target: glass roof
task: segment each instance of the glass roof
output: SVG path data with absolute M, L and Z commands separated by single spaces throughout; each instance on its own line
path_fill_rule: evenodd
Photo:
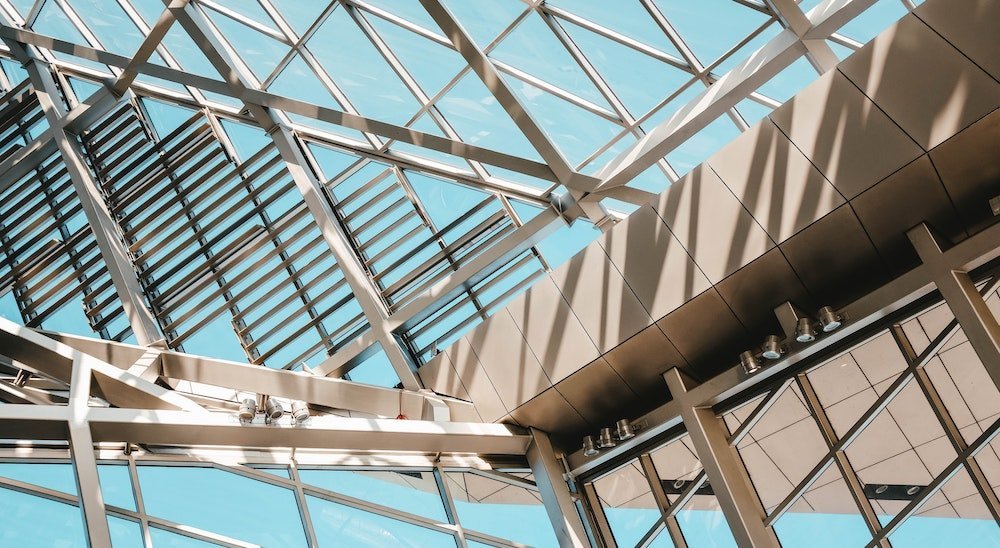
M 300 2 L 292 0 L 198 0 L 169 9 L 159 0 L 1 0 L 0 88 L 6 107 L 37 85 L 21 65 L 29 57 L 52 69 L 61 110 L 97 113 L 78 132 L 85 161 L 128 249 L 145 298 L 168 345 L 185 351 L 282 368 L 322 367 L 343 351 L 351 379 L 382 385 L 402 384 L 400 362 L 418 366 L 596 237 L 600 226 L 633 211 L 813 80 L 830 62 L 845 57 L 914 5 L 908 0 L 881 0 L 808 48 L 795 36 L 796 57 L 765 76 L 749 75 L 752 91 L 723 97 L 717 116 L 683 129 L 690 136 L 625 184 L 637 193 L 598 194 L 579 219 L 560 214 L 564 204 L 585 198 L 578 181 L 600 184 L 605 173 L 680 111 L 698 107 L 719 79 L 736 79 L 788 33 L 786 22 L 804 16 L 814 25 L 824 16 L 822 4 L 747 0 L 546 0 L 365 0 Z M 108 253 L 84 225 L 95 222 L 75 203 L 66 174 L 46 174 L 58 157 L 38 155 L 35 170 L 1 176 L 3 193 L 25 206 L 42 187 L 55 220 L 43 229 L 27 215 L 21 232 L 6 224 L 7 236 L 37 236 L 26 249 L 4 249 L 10 265 L 47 251 L 67 258 L 45 280 L 61 280 L 59 288 L 0 289 L 0 314 L 36 327 L 134 341 L 133 327 L 116 303 L 110 275 L 94 258 Z M 45 141 L 52 118 L 36 103 L 5 121 L 0 160 Z M 349 251 L 340 254 L 303 188 L 314 180 Z M 127 87 L 118 103 L 99 99 L 117 81 Z M 451 282 L 460 289 L 439 300 L 428 297 Z

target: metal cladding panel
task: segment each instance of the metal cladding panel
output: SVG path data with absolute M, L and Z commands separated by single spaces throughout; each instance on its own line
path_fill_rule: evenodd
M 452 345 L 446 351 L 453 367 L 467 390 L 479 413 L 484 421 L 494 422 L 505 416 L 508 412 L 492 383 L 480 364 L 477 356 L 471 345 L 466 339 L 462 338 Z
M 731 366 L 740 352 L 749 348 L 751 341 L 746 329 L 739 321 L 717 290 L 713 288 L 701 294 L 661 320 L 656 324 L 667 335 L 691 366 L 690 371 L 699 378 L 706 379 Z
M 766 118 L 735 139 L 707 160 L 708 164 L 775 242 L 781 242 L 844 202 L 844 198 L 836 190 L 810 162 L 769 119 Z
M 472 399 L 455 371 L 447 352 L 442 352 L 418 369 L 417 373 L 424 386 L 439 394 L 450 396 L 468 401 Z
M 992 0 L 952 0 L 948 2 L 928 2 L 919 6 L 913 13 L 979 66 L 992 75 L 994 79 L 1000 80 L 1000 35 L 997 31 L 997 23 L 1000 19 L 1000 4 Z
M 706 163 L 695 168 L 687 175 L 664 192 L 656 205 L 657 211 L 663 220 L 711 282 L 717 283 L 775 245 L 765 232 Z
M 529 425 L 547 432 L 557 433 L 564 437 L 572 438 L 592 427 L 554 387 L 546 390 L 530 401 L 514 410 L 511 414 L 512 419 L 523 425 Z
M 839 65 L 841 71 L 926 150 L 933 148 L 996 108 L 1000 84 L 968 59 L 915 16 L 909 14 Z
M 838 306 L 848 303 L 858 294 L 863 294 L 889 280 L 887 269 L 851 206 L 846 204 L 781 244 L 781 251 L 815 300 L 825 305 Z
M 656 324 L 648 327 L 604 355 L 604 359 L 614 368 L 637 394 L 644 394 L 650 392 L 663 392 L 667 389 L 662 375 L 671 366 L 687 366 L 687 361 Z
M 851 199 L 920 155 L 923 150 L 883 112 L 840 72 L 833 70 L 823 75 L 791 99 L 771 113 L 770 118 L 792 142 L 846 198 Z
M 664 316 L 711 286 L 707 279 L 682 246 L 652 208 L 646 205 L 634 212 L 625 220 L 610 230 L 599 240 L 610 258 L 651 317 L 655 320 Z
M 1000 153 L 1000 109 L 993 112 L 940 145 L 930 152 L 930 157 L 948 193 L 969 232 L 973 233 L 993 223 L 996 216 L 989 206 L 989 200 L 1000 195 L 1000 161 L 996 161 Z
M 622 276 L 598 242 L 594 242 L 564 265 L 552 272 L 552 278 L 594 342 L 602 352 L 607 352 L 650 324 L 652 320 Z
M 511 411 L 549 387 L 551 383 L 510 315 L 505 309 L 500 311 L 469 333 L 466 337 L 478 356 L 481 370 L 488 376 L 504 404 Z
M 791 301 L 803 307 L 812 308 L 816 305 L 780 250 L 776 247 L 719 283 L 716 288 L 729 307 L 754 338 L 761 341 L 768 335 L 782 335 L 773 310 L 786 301 Z
M 542 276 L 528 291 L 516 298 L 507 306 L 507 310 L 520 330 L 551 382 L 558 382 L 577 371 L 581 366 L 597 358 L 600 353 L 574 312 L 567 303 L 553 281 L 547 276 Z
M 918 264 L 919 260 L 905 233 L 909 228 L 926 221 L 940 234 L 955 243 L 966 237 L 965 230 L 954 209 L 950 207 L 948 194 L 938 177 L 929 158 L 925 155 L 904 167 L 852 201 L 852 206 L 883 259 L 897 270 L 902 271 Z M 905 207 L 900 207 L 900 196 L 906 196 Z
M 556 385 L 558 392 L 594 427 L 605 426 L 608 414 L 631 402 L 635 402 L 636 394 L 604 358 L 599 358 Z

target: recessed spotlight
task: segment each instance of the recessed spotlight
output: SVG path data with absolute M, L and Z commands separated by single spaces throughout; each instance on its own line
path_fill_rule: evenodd
M 759 371 L 761 368 L 759 361 L 752 351 L 745 351 L 740 354 L 740 362 L 745 371 L 748 375 L 752 375 Z
M 822 328 L 823 332 L 832 332 L 842 326 L 842 317 L 836 314 L 833 308 L 828 306 L 825 306 L 819 310 L 818 315 L 820 324 Z
M 606 427 L 600 430 L 600 434 L 598 440 L 598 447 L 602 449 L 606 449 L 615 447 L 616 443 L 610 428 Z
M 877 494 L 881 494 L 885 493 L 888 489 L 888 485 L 881 485 L 876 488 L 874 492 Z
M 907 495 L 912 496 L 916 495 L 921 489 L 921 487 L 915 485 L 908 488 L 907 487 L 906 493 Z
M 296 424 L 304 424 L 310 417 L 308 406 L 306 402 L 299 400 L 294 400 L 291 405 L 291 415 Z
M 634 428 L 628 419 L 622 419 L 616 422 L 616 434 L 619 440 L 627 440 L 633 438 L 635 435 L 635 430 Z
M 239 421 L 243 424 L 248 424 L 253 421 L 253 420 L 256 415 L 257 409 L 256 400 L 253 398 L 245 398 L 240 402 L 238 414 Z
M 765 340 L 762 350 L 762 356 L 769 360 L 775 360 L 779 359 L 784 351 L 782 347 L 780 338 L 776 335 L 769 335 Z
M 284 411 L 280 402 L 269 397 L 265 404 L 265 423 L 270 424 L 277 422 L 282 416 Z
M 817 333 L 810 318 L 806 317 L 801 317 L 797 321 L 795 337 L 797 342 L 802 343 L 809 343 L 815 341 Z

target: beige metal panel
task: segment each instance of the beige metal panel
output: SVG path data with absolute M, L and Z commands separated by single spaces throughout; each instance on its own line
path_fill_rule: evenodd
M 996 110 L 931 151 L 930 157 L 969 232 L 973 233 L 993 222 L 994 216 L 989 204 L 990 199 L 1000 194 L 1000 163 L 997 159 L 1000 148 L 1000 110 Z
M 593 427 L 608 426 L 609 418 L 615 412 L 622 412 L 636 403 L 636 394 L 603 357 L 594 361 L 556 385 L 556 389 Z
M 494 422 L 507 415 L 508 411 L 502 402 L 490 379 L 481 365 L 477 356 L 468 340 L 463 337 L 447 348 L 446 351 L 453 367 L 461 380 L 480 415 L 484 421 Z
M 551 277 L 601 352 L 605 353 L 653 322 L 648 314 L 600 245 L 594 242 L 566 263 L 551 273 Z
M 599 241 L 630 287 L 653 319 L 661 318 L 712 285 L 656 213 L 650 206 L 645 205 L 633 213 L 624 221 L 607 231 Z
M 769 117 L 847 199 L 852 198 L 920 155 L 923 150 L 869 99 L 840 72 L 833 70 L 823 75 L 773 112 Z
M 451 363 L 447 352 L 442 352 L 418 369 L 417 374 L 424 386 L 439 394 L 450 396 L 468 401 L 472 399 Z
M 888 280 L 884 265 L 854 212 L 849 205 L 844 205 L 779 246 L 786 258 L 813 297 L 823 305 L 843 305 L 860 295 L 872 290 Z M 849 278 L 850 284 L 842 283 Z
M 810 162 L 769 119 L 765 118 L 706 161 L 775 242 L 781 242 L 844 202 L 843 198 L 837 191 Z
M 511 417 L 523 426 L 529 426 L 549 432 L 574 435 L 591 429 L 591 427 L 584 419 L 554 387 L 546 390 L 511 412 Z
M 908 229 L 926 221 L 943 236 L 954 242 L 964 239 L 965 232 L 945 189 L 938 177 L 929 158 L 925 155 L 901 169 L 852 201 L 852 207 L 882 257 L 889 265 L 902 271 L 918 264 L 918 258 L 906 235 Z
M 911 13 L 903 18 L 841 64 L 839 69 L 927 151 L 994 109 L 1000 96 L 1000 85 Z
M 656 206 L 657 212 L 711 282 L 716 283 L 728 275 L 764 253 L 774 245 L 767 234 L 747 212 L 712 169 L 703 163 L 662 193 Z
M 551 383 L 507 310 L 502 310 L 467 334 L 466 338 L 475 351 L 482 369 L 489 377 L 506 408 L 511 411 L 551 386 Z
M 513 300 L 507 307 L 508 311 L 550 380 L 555 383 L 572 374 L 599 355 L 597 348 L 553 281 L 547 276 L 541 276 L 528 291 Z
M 716 289 L 742 323 L 753 335 L 761 340 L 769 334 L 783 334 L 773 311 L 778 306 L 787 301 L 793 302 L 800 306 L 810 309 L 816 305 L 779 249 L 775 248 L 769 251 L 762 256 L 716 285 Z
M 688 363 L 657 325 L 652 325 L 643 330 L 603 356 L 633 390 L 640 394 L 649 391 L 661 391 L 667 389 L 661 375 L 668 369 L 675 366 L 686 367 Z
M 710 289 L 656 323 L 691 365 L 691 370 L 698 378 L 707 379 L 732 366 L 737 360 L 738 353 L 759 341 L 752 341 L 744 327 L 735 316 L 716 289 Z
M 996 79 L 1000 80 L 1000 33 L 997 28 L 1000 17 L 1000 4 L 994 0 L 952 0 L 948 2 L 927 2 L 918 7 L 914 13 L 938 33 Z

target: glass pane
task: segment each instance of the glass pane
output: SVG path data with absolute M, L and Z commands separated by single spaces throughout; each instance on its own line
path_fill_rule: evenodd
M 446 524 L 447 518 L 432 472 L 392 472 L 370 471 L 316 470 L 299 470 L 300 478 L 305 483 L 406 512 L 423 516 Z
M 427 547 L 455 546 L 454 537 L 450 535 L 315 497 L 307 496 L 310 514 L 319 544 L 323 546 L 375 547 L 388 546 Z
M 154 527 L 150 527 L 150 533 L 153 544 L 155 548 L 204 548 L 216 546 L 215 544 Z
M 447 473 L 446 477 L 463 527 L 532 546 L 554 546 L 558 544 L 538 493 L 528 489 L 467 473 Z
M 108 515 L 107 519 L 113 548 L 142 548 L 144 545 L 140 523 L 115 516 Z
M 691 500 L 677 513 L 677 519 L 685 539 L 690 548 L 711 547 L 716 548 L 737 546 L 724 516 L 714 495 L 694 495 Z
M 78 507 L 51 500 L 6 489 L 0 488 L 0 546 L 25 547 L 47 547 L 51 546 L 70 547 L 85 547 L 86 543 L 81 511 Z
M 132 491 L 131 480 L 127 464 L 99 464 L 98 472 L 103 498 L 106 505 L 119 507 L 135 511 L 136 507 Z
M 835 468 L 831 468 L 832 481 L 824 477 L 816 483 L 822 484 L 812 488 L 783 515 L 773 526 L 783 546 L 837 547 L 842 546 L 862 546 L 872 538 L 843 479 Z
M 963 469 L 948 481 L 939 492 L 930 497 L 917 513 L 902 523 L 899 527 L 889 538 L 891 543 L 896 547 L 922 546 L 1000 546 L 1000 530 L 974 486 L 967 472 Z
M 213 468 L 158 466 L 139 466 L 138 473 L 146 509 L 150 515 L 253 543 L 278 546 L 305 546 L 306 542 L 294 493 L 290 490 Z
M 640 541 L 647 532 L 660 517 L 660 512 L 656 505 L 647 480 L 637 460 L 595 481 L 594 486 L 616 541 L 620 546 L 633 546 Z
M 73 495 L 77 494 L 76 482 L 72 466 L 68 464 L 55 463 L 51 464 L 29 463 L 0 463 L 0 476 L 9 478 L 59 491 Z

